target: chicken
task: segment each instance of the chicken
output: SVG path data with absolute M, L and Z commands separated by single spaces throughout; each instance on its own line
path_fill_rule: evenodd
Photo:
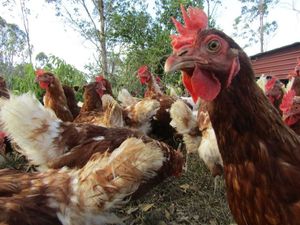
M 142 84 L 147 84 L 147 89 L 144 95 L 145 99 L 155 99 L 160 102 L 160 107 L 151 123 L 151 132 L 149 135 L 154 138 L 166 142 L 174 147 L 178 144 L 174 141 L 174 137 L 176 133 L 175 129 L 170 125 L 171 120 L 169 111 L 171 106 L 176 100 L 177 98 L 166 95 L 163 93 L 158 85 L 156 80 L 149 70 L 147 66 L 143 65 L 145 66 L 140 67 L 138 71 L 138 76 Z
M 281 111 L 279 108 L 281 102 L 284 94 L 284 84 L 277 79 L 278 78 L 273 77 L 273 78 L 268 80 L 265 86 L 265 93 L 267 97 L 268 97 L 270 101 L 278 111 L 279 112 L 281 113 Z
M 190 108 L 181 100 L 177 100 L 171 107 L 170 114 L 172 119 L 171 124 L 177 131 L 177 132 L 183 136 L 183 141 L 186 145 L 187 153 L 193 153 L 198 151 L 199 156 L 204 162 L 214 177 L 218 175 L 222 175 L 223 169 L 223 164 L 221 156 L 219 151 L 215 134 L 210 121 L 209 116 L 203 104 L 199 112 L 198 117 L 198 122 L 196 116 L 194 116 Z
M 287 90 L 293 89 L 295 91 L 295 95 L 298 96 L 300 96 L 300 58 L 298 58 L 298 63 L 295 67 L 294 71 L 292 71 L 289 75 L 291 79 L 290 79 Z
M 133 105 L 139 102 L 140 100 L 141 99 L 132 96 L 127 89 L 121 89 L 118 94 L 117 100 L 118 98 L 118 100 L 121 104 L 121 106 L 125 107 Z
M 188 13 L 182 8 L 185 24 L 184 26 L 174 19 L 179 35 L 172 36 L 173 54 L 166 59 L 165 68 L 166 72 L 181 70 L 184 84 L 195 100 L 199 97 L 207 103 L 207 108 L 216 136 L 224 167 L 224 173 L 228 203 L 237 225 L 272 225 L 276 224 L 295 225 L 300 224 L 300 137 L 284 124 L 279 114 L 271 104 L 256 83 L 254 73 L 249 59 L 242 49 L 232 39 L 222 32 L 215 29 L 207 29 L 208 18 L 202 10 L 195 8 L 189 8 Z
M 140 81 L 142 85 L 147 85 L 147 88 L 144 94 L 144 97 L 150 97 L 150 98 L 163 95 L 163 93 L 160 88 L 157 80 L 154 76 L 149 70 L 148 66 L 144 65 L 138 69 L 138 76 Z
M 258 85 L 263 91 L 264 93 L 265 91 L 265 87 L 268 80 L 267 81 L 267 76 L 264 74 L 262 74 L 256 82 Z
M 79 114 L 75 119 L 74 122 L 79 123 L 87 123 L 96 125 L 100 125 L 110 127 L 119 126 L 123 126 L 122 115 L 122 109 L 117 109 L 117 102 L 110 98 L 108 94 L 105 94 L 107 89 L 104 84 L 100 79 L 100 81 L 92 82 L 88 84 L 84 88 L 84 93 L 83 95 L 84 101 Z M 120 120 L 118 124 L 114 124 L 110 123 L 110 118 L 113 113 L 115 113 L 117 119 L 119 115 Z M 105 106 L 102 101 L 102 97 L 107 100 Z
M 39 69 L 35 72 L 36 76 L 36 80 L 39 84 L 41 88 L 46 90 L 46 93 L 44 97 L 44 103 L 45 107 L 51 108 L 55 113 L 57 117 L 61 119 L 63 121 L 73 121 L 73 116 L 69 108 L 68 109 L 67 99 L 64 93 L 64 91 L 62 85 L 57 77 L 53 74 L 49 72 L 47 72 L 41 69 Z
M 64 94 L 65 94 L 67 102 L 68 107 L 74 119 L 75 118 L 78 116 L 78 115 L 80 111 L 80 108 L 77 104 L 76 98 L 75 95 L 74 89 L 66 85 L 63 85 Z
M 284 95 L 280 108 L 283 113 L 283 119 L 286 124 L 299 135 L 300 135 L 300 96 L 295 96 L 295 92 L 296 93 L 294 90 L 290 90 Z
M 198 151 L 200 158 L 204 161 L 207 166 L 213 177 L 220 176 L 223 174 L 223 163 L 219 150 L 215 133 L 211 123 L 210 118 L 206 109 L 203 109 L 199 111 L 198 119 L 199 121 L 199 126 L 202 136 L 202 138 Z
M 0 113 L 0 118 L 4 123 L 4 129 L 15 142 L 20 146 L 23 151 L 22 153 L 35 165 L 39 165 L 38 170 L 43 171 L 50 169 L 58 169 L 66 166 L 70 168 L 82 168 L 90 159 L 96 153 L 111 153 L 129 138 L 137 138 L 147 145 L 156 146 L 166 158 L 163 163 L 162 167 L 158 169 L 157 176 L 149 181 L 151 185 L 156 184 L 171 176 L 180 176 L 184 161 L 181 153 L 173 149 L 169 146 L 165 144 L 152 139 L 139 132 L 124 128 L 108 128 L 87 124 L 80 124 L 60 121 L 54 114 L 53 111 L 41 105 L 39 101 L 32 94 L 27 93 L 17 97 L 13 95 L 10 100 L 1 100 L 2 109 Z
M 100 96 L 104 94 L 108 94 L 112 96 L 113 96 L 112 87 L 109 81 L 105 78 L 104 77 L 103 75 L 97 75 L 95 79 L 97 83 L 102 83 L 103 88 L 102 89 L 103 93 L 101 95 L 101 89 L 96 90 L 98 91 Z
M 8 91 L 6 83 L 4 78 L 0 76 L 0 97 L 3 97 L 8 99 L 9 97 L 9 91 Z
M 5 158 L 6 158 L 6 154 L 13 151 L 10 140 L 8 139 L 6 133 L 2 131 L 0 131 L 0 154 Z M 9 99 L 10 97 L 9 91 L 8 89 L 4 78 L 0 76 L 0 98 L 4 98 Z
M 199 129 L 197 119 L 195 115 L 194 117 L 192 110 L 180 99 L 179 99 L 174 103 L 172 105 L 170 111 L 170 115 L 172 119 L 170 123 L 170 125 L 174 127 L 176 129 L 177 133 L 181 134 L 183 137 L 183 141 L 186 147 L 187 153 L 192 153 L 196 152 L 200 145 L 201 139 L 201 134 Z
M 158 101 L 150 99 L 146 99 L 132 102 L 132 105 L 130 105 L 125 108 L 121 107 L 113 98 L 113 97 L 107 94 L 102 95 L 108 89 L 104 87 L 102 82 L 92 82 L 85 86 L 84 97 L 84 103 L 82 107 L 79 116 L 73 122 L 80 123 L 85 123 L 104 126 L 107 127 L 126 127 L 137 130 L 141 131 L 145 134 L 149 133 L 150 127 L 150 123 L 151 119 L 155 114 L 159 107 Z M 129 101 L 125 99 L 131 98 L 124 95 L 124 101 Z
M 14 225 L 20 224 L 27 225 L 62 225 L 60 224 L 72 225 L 121 224 L 123 221 L 112 213 L 112 209 L 118 208 L 126 203 L 126 198 L 136 191 L 140 185 L 146 182 L 156 176 L 157 172 L 162 166 L 166 158 L 158 146 L 153 143 L 143 143 L 143 141 L 136 138 L 129 138 L 111 153 L 107 153 L 103 154 L 99 153 L 94 154 L 85 166 L 80 169 L 51 169 L 45 172 L 26 173 L 14 170 L 0 170 L 0 216 L 1 224 Z

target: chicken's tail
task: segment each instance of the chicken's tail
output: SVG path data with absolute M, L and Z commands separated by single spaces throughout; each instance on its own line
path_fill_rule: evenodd
M 186 146 L 187 151 L 188 153 L 195 152 L 196 152 L 200 144 L 201 140 L 200 133 L 198 127 L 197 120 L 192 111 L 183 101 L 179 99 L 174 103 L 172 105 L 170 109 L 170 114 L 172 121 L 171 119 L 170 125 L 175 128 L 178 133 L 182 135 L 183 135 L 183 140 Z
M 128 125 L 129 127 L 140 131 L 144 133 L 144 134 L 148 134 L 151 130 L 151 120 L 156 114 L 160 107 L 160 103 L 157 100 L 153 99 L 143 99 L 137 103 L 127 108 L 126 107 L 127 115 L 127 116 L 129 120 L 130 121 Z
M 125 123 L 123 117 L 123 111 L 121 107 L 118 103 L 111 95 L 106 94 L 102 96 L 101 101 L 102 99 L 103 109 L 105 113 L 104 116 L 105 121 L 104 122 L 106 127 L 124 127 Z
M 127 89 L 123 89 L 118 93 L 118 97 L 117 99 L 121 102 L 121 106 L 122 105 L 125 107 L 136 104 L 138 101 L 138 99 L 133 97 L 129 92 Z
M 28 93 L 18 96 L 11 95 L 10 99 L 7 100 L 2 98 L 0 101 L 1 108 L 0 117 L 4 130 L 20 147 L 23 154 L 35 164 L 39 165 L 41 164 L 45 164 L 48 159 L 55 158 L 62 153 L 60 151 L 55 143 L 55 139 L 59 139 L 60 133 L 60 126 L 62 122 L 56 116 L 52 110 L 44 107 L 32 93 Z
M 265 91 L 265 86 L 267 82 L 267 78 L 266 75 L 262 74 L 258 80 L 256 82 L 258 85 L 263 91 L 265 94 L 266 89 Z
M 142 183 L 154 177 L 159 169 L 163 166 L 163 162 L 166 160 L 163 151 L 153 142 L 144 143 L 141 139 L 133 138 L 128 138 L 115 150 L 111 153 L 103 154 L 99 153 L 95 153 L 88 162 L 78 173 L 79 175 L 78 180 L 82 182 L 78 186 L 76 193 L 85 200 L 85 208 L 93 209 L 96 211 L 106 211 L 121 205 L 125 203 L 124 198 L 135 192 Z

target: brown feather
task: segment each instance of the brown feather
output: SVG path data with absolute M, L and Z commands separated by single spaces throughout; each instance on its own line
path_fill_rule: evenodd
M 61 119 L 63 121 L 73 121 L 73 116 L 68 107 L 67 100 L 66 96 L 65 96 L 63 88 L 61 83 L 57 77 L 50 73 L 45 73 L 45 74 L 53 77 L 53 79 L 51 83 L 47 89 L 44 97 L 44 101 L 45 107 L 51 108 L 55 113 L 57 117 Z
M 76 118 L 78 115 L 80 111 L 80 107 L 77 104 L 76 98 L 75 95 L 74 89 L 66 85 L 63 85 L 63 87 L 64 93 L 66 97 L 67 103 L 69 109 L 72 114 L 73 118 Z

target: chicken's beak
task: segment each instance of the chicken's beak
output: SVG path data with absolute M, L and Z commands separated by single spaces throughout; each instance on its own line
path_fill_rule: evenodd
M 186 49 L 185 50 L 172 55 L 167 58 L 164 69 L 166 73 L 171 73 L 180 70 L 193 70 L 196 66 L 196 64 L 200 66 L 202 65 L 203 66 L 208 64 L 208 61 L 205 59 L 199 56 L 195 57 L 193 54 L 189 54 L 190 51 Z

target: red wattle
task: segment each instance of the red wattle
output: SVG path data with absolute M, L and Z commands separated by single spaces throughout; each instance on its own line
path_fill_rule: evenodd
M 197 96 L 206 101 L 211 101 L 216 98 L 216 97 L 219 93 L 221 89 L 221 85 L 220 83 L 213 73 L 206 72 L 201 70 L 196 66 L 194 70 L 193 75 L 191 78 L 191 82 L 193 91 Z
M 39 84 L 42 89 L 47 89 L 49 87 L 49 83 L 41 81 L 40 80 Z

